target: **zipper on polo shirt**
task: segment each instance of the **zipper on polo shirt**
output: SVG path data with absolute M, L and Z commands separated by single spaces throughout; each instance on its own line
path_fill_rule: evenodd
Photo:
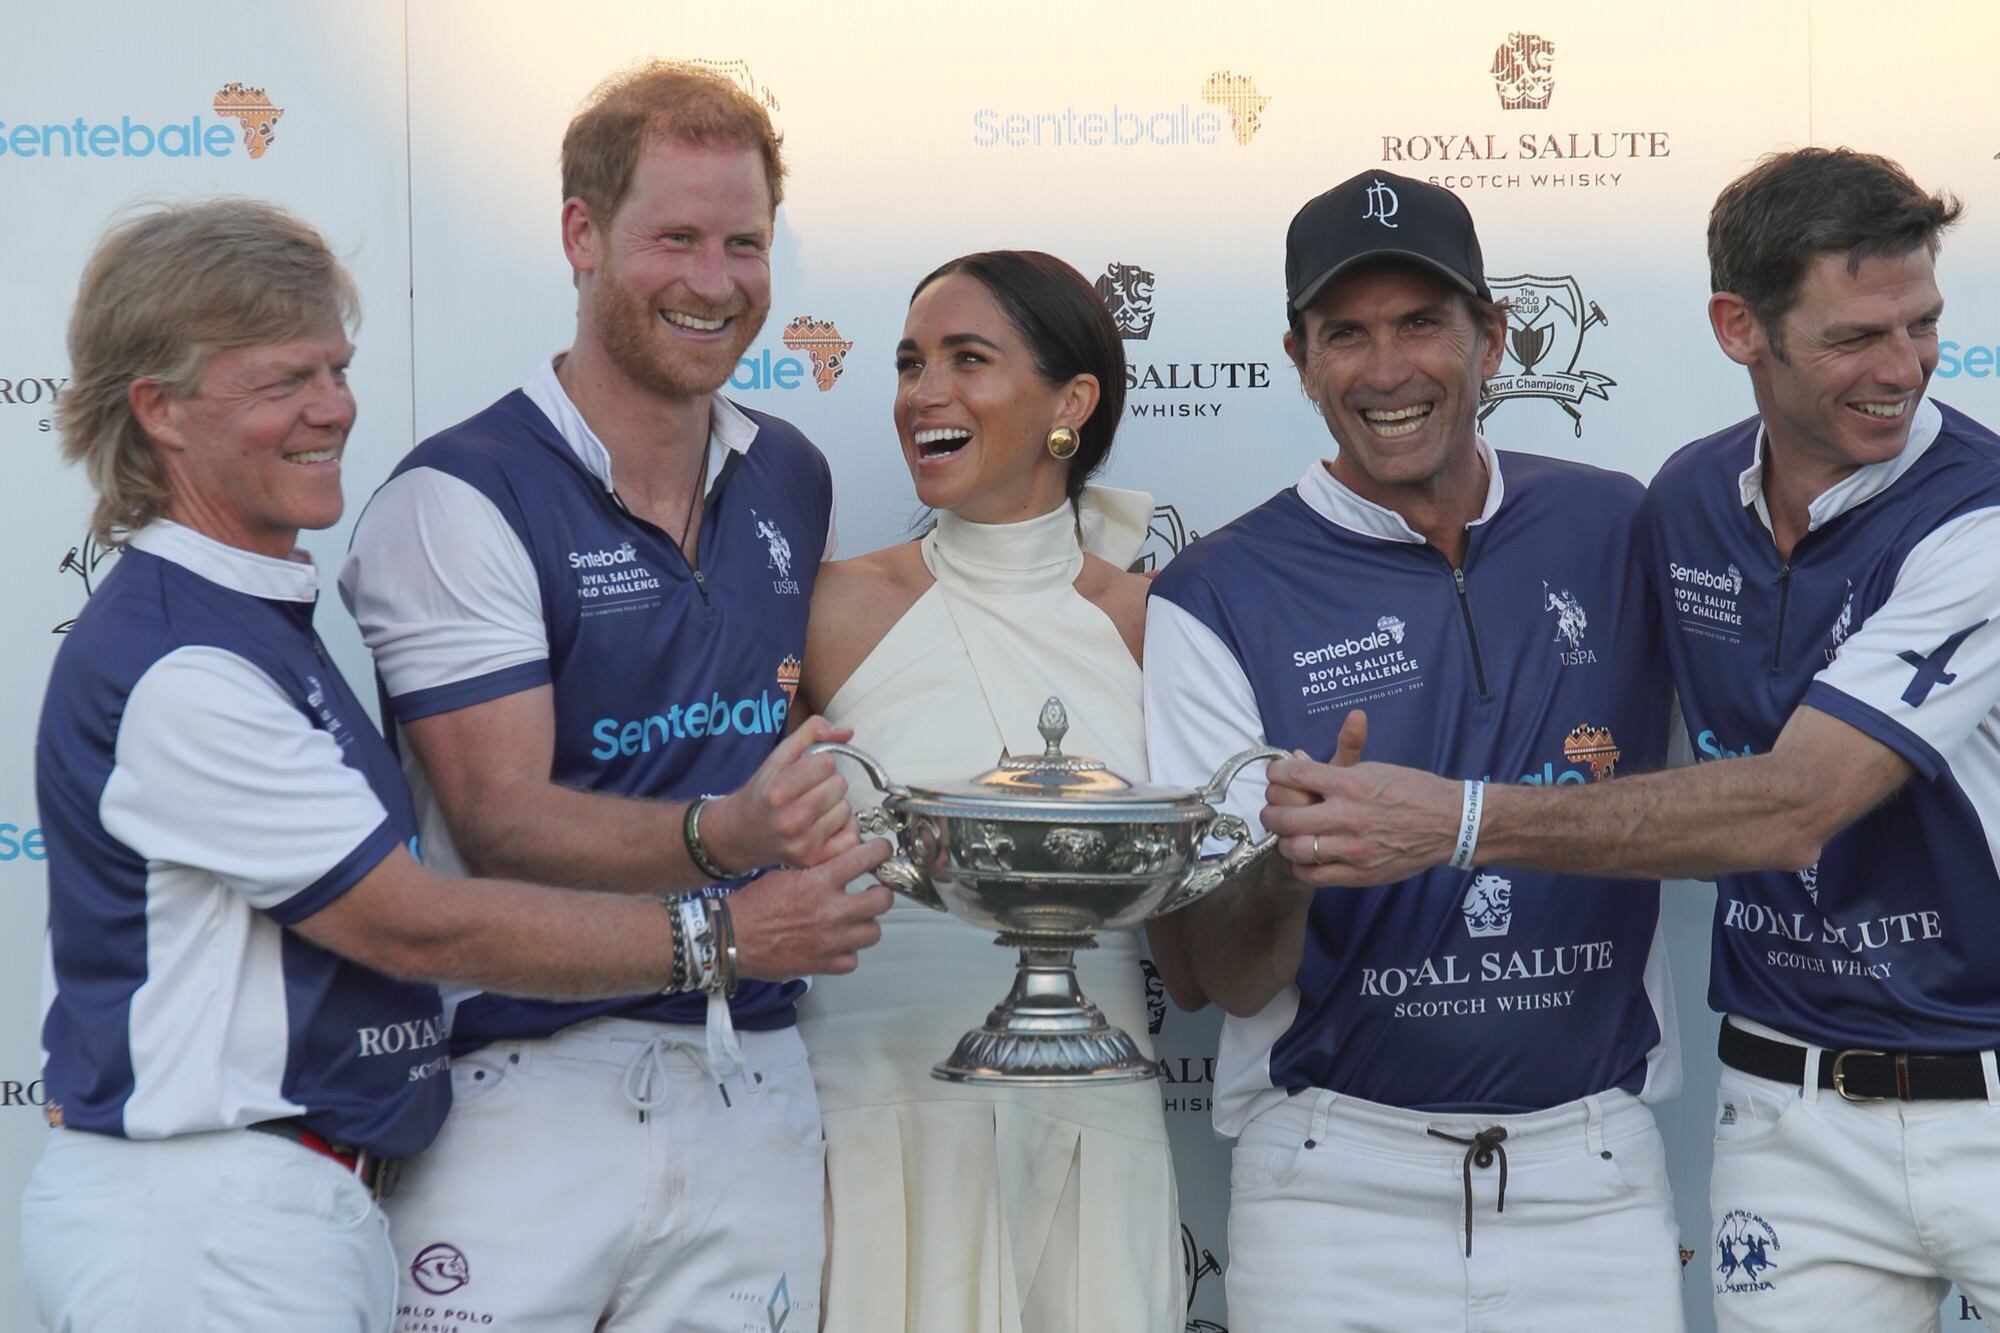
M 1452 573 L 1470 650 L 1479 696 L 1483 699 L 1490 697 L 1473 619 L 1470 610 L 1465 576 L 1462 568 L 1453 568 Z
M 1785 626 L 1788 603 L 1791 567 L 1788 563 L 1782 566 L 1775 581 L 1778 593 L 1778 610 L 1771 668 L 1774 674 L 1782 671 Z
M 691 576 L 693 583 L 705 606 L 712 602 L 704 576 L 695 559 L 690 559 L 677 540 L 658 526 L 632 511 L 614 487 L 609 493 L 618 510 L 633 523 L 655 533 L 674 550 Z M 703 502 L 703 530 L 709 524 L 708 501 Z M 696 547 L 698 556 L 700 533 L 696 532 Z

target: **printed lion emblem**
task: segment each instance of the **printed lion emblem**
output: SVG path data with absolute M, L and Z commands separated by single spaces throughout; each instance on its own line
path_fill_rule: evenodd
M 1095 288 L 1122 339 L 1143 340 L 1148 339 L 1155 315 L 1153 303 L 1155 280 L 1154 273 L 1139 266 L 1112 262 L 1095 282 Z
M 243 140 L 249 156 L 255 160 L 264 156 L 274 139 L 274 125 L 284 114 L 283 109 L 273 106 L 264 89 L 247 87 L 240 82 L 231 82 L 218 91 L 213 100 L 213 109 L 219 117 L 238 119 L 243 128 Z
M 1506 41 L 1496 49 L 1491 71 L 1503 109 L 1545 109 L 1549 104 L 1553 89 L 1552 59 L 1555 45 L 1548 40 L 1535 34 L 1510 33 Z
M 1511 881 L 1490 873 L 1480 873 L 1474 880 L 1463 899 L 1462 910 L 1470 935 L 1475 938 L 1507 935 L 1512 924 Z

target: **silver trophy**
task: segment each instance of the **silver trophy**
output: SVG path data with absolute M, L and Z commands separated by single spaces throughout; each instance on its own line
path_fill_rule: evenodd
M 810 750 L 845 754 L 863 767 L 884 798 L 857 816 L 862 836 L 889 838 L 898 850 L 874 872 L 879 880 L 907 897 L 998 934 L 997 944 L 1020 950 L 1016 980 L 1008 996 L 931 1072 L 946 1081 L 1054 1085 L 1121 1083 L 1157 1077 L 1155 1065 L 1080 992 L 1073 952 L 1094 947 L 1097 931 L 1135 929 L 1149 918 L 1187 906 L 1265 858 L 1275 843 L 1274 834 L 1252 842 L 1246 822 L 1215 809 L 1239 770 L 1255 761 L 1285 757 L 1285 751 L 1260 746 L 1230 758 L 1200 792 L 1131 784 L 1093 759 L 1061 752 L 1069 721 L 1060 699 L 1051 697 L 1040 712 L 1039 729 L 1047 748 L 1039 757 L 1003 758 L 999 766 L 965 784 L 931 790 L 895 784 L 877 760 L 848 744 L 821 743 Z M 1235 839 L 1227 855 L 1203 861 L 1199 850 L 1207 837 Z

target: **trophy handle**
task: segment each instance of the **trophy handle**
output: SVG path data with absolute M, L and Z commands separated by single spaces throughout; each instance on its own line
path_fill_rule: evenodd
M 882 804 L 857 811 L 857 826 L 863 838 L 884 838 L 897 849 L 873 873 L 876 879 L 902 895 L 937 911 L 949 911 L 928 879 L 910 858 L 906 825 L 900 813 L 890 804 L 911 794 L 907 788 L 890 780 L 885 768 L 870 755 L 848 744 L 833 742 L 821 742 L 808 747 L 807 755 L 828 752 L 847 756 L 862 767 L 875 787 L 885 795 Z
M 1222 857 L 1203 860 L 1189 870 L 1179 886 L 1156 908 L 1155 916 L 1185 908 L 1262 861 L 1274 849 L 1278 836 L 1268 833 L 1252 842 L 1248 823 L 1236 816 L 1220 812 L 1205 832 L 1205 836 L 1235 839 L 1235 845 Z M 1199 795 L 1204 802 L 1213 805 L 1220 801 L 1239 772 L 1252 763 L 1290 757 L 1287 751 L 1267 746 L 1243 751 L 1227 760 Z

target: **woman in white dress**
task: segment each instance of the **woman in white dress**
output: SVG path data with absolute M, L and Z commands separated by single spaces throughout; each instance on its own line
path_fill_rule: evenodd
M 1039 753 L 1037 718 L 1047 696 L 1061 695 L 1071 718 L 1065 751 L 1093 756 L 1134 782 L 1147 772 L 1139 686 L 1146 581 L 1125 571 L 1145 537 L 1151 497 L 1084 485 L 1106 456 L 1123 407 L 1123 344 L 1088 281 L 1048 254 L 1004 250 L 954 259 L 918 284 L 897 352 L 896 431 L 919 498 L 938 518 L 923 539 L 822 567 L 813 602 L 800 702 L 845 727 L 903 783 L 952 784 L 980 774 L 1006 753 Z M 828 1251 L 823 1328 L 833 1333 L 1178 1333 L 1184 1314 L 1176 1193 L 1160 1098 L 1153 1083 L 1074 1089 L 983 1087 L 933 1080 L 928 1070 L 1009 990 L 1016 954 L 955 919 L 900 899 L 855 974 L 818 979 L 800 1007 L 828 1136 Z M 1085 993 L 1145 1048 L 1148 1034 L 1136 939 L 1113 932 L 1077 961 Z M 853 802 L 871 803 L 873 789 L 856 765 L 841 761 Z

